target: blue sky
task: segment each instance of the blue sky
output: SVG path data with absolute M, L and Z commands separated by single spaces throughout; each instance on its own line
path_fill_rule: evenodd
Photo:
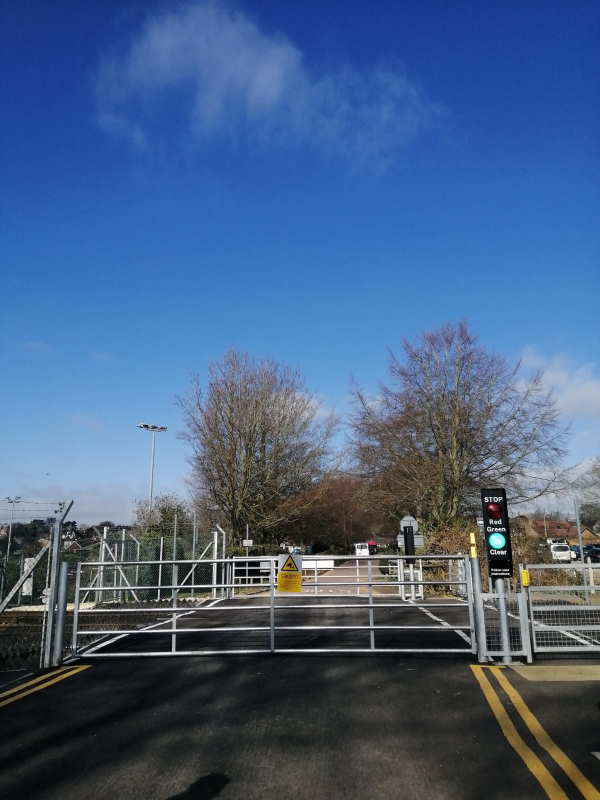
M 186 447 L 176 436 L 183 426 L 175 398 L 231 345 L 299 368 L 325 405 L 346 413 L 352 377 L 371 392 L 386 375 L 386 349 L 444 322 L 466 318 L 485 346 L 532 369 L 542 367 L 574 432 L 569 464 L 600 453 L 599 258 L 599 11 L 595 2 L 467 3 L 379 1 L 376 5 L 328 0 L 283 3 L 268 0 L 227 3 L 38 2 L 5 3 L 0 22 L 4 91 L 2 137 L 2 218 L 3 308 L 0 322 L 3 430 L 0 451 L 0 496 L 76 497 L 75 518 L 126 518 L 132 498 L 146 495 L 149 437 L 134 426 L 141 420 L 170 426 L 158 443 L 156 489 L 185 492 Z

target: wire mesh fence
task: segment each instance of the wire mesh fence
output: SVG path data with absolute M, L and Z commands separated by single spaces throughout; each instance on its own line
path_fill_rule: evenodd
M 526 598 L 522 592 L 502 594 L 495 592 L 481 593 L 479 600 L 479 612 L 482 616 L 485 635 L 484 651 L 487 656 L 495 657 L 506 656 L 524 656 L 531 660 L 531 651 L 528 627 L 528 622 Z M 503 604 L 506 608 L 508 649 L 504 645 L 502 632 Z
M 530 577 L 529 600 L 533 643 L 535 652 L 600 652 L 600 564 L 584 563 L 572 563 L 568 568 L 551 564 L 527 564 Z
M 46 610 L 43 604 L 48 585 L 48 548 L 56 515 L 60 510 L 61 504 L 54 501 L 37 501 L 19 497 L 11 497 L 0 503 L 0 669 L 10 669 L 22 666 L 34 668 L 39 665 L 42 641 L 46 622 Z

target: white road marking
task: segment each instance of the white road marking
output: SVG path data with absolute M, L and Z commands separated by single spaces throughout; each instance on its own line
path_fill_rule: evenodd
M 413 605 L 432 619 L 447 628 L 451 628 L 450 624 L 446 621 L 435 615 L 425 608 L 416 604 L 415 600 L 407 600 L 407 602 Z M 472 640 L 461 630 L 454 630 L 454 632 L 470 645 Z M 465 602 L 465 608 L 467 608 L 467 604 Z
M 79 655 L 83 656 L 96 652 L 96 651 L 132 634 L 125 633 L 115 637 L 86 650 Z M 184 616 L 195 613 L 200 607 L 208 608 L 214 606 L 216 603 L 221 602 L 222 598 L 219 598 L 204 606 L 205 601 L 202 601 L 202 605 L 196 608 L 175 615 L 176 620 Z M 169 619 L 140 628 L 140 632 L 152 629 L 173 621 L 173 617 L 169 618 Z M 165 609 L 156 609 L 160 611 L 165 611 Z

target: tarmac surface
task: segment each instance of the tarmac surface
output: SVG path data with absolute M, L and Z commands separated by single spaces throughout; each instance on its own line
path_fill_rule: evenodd
M 474 666 L 470 654 L 333 654 L 225 655 L 135 658 L 82 659 L 41 676 L 23 677 L 0 688 L 3 745 L 0 760 L 0 796 L 5 800 L 89 800 L 114 796 L 124 800 L 191 798 L 274 798 L 362 800 L 366 798 L 499 799 L 600 799 L 600 750 L 600 672 L 555 664 L 541 674 L 538 666 L 514 670 Z M 226 602 L 232 610 L 199 609 L 177 621 L 189 630 L 180 635 L 182 648 L 220 647 L 236 638 L 233 631 L 194 632 L 191 628 L 222 628 L 224 617 L 234 615 L 227 624 L 242 627 L 268 611 L 244 609 L 248 603 L 264 604 L 264 596 Z M 337 624 L 366 624 L 369 609 L 335 609 L 336 604 L 363 603 L 363 599 L 329 595 L 316 598 L 316 609 L 280 609 L 278 626 L 299 617 L 303 625 L 325 620 Z M 469 649 L 462 636 L 440 624 L 436 631 L 376 631 L 378 647 L 390 642 L 434 649 L 439 645 Z M 368 645 L 369 631 L 287 631 L 277 631 L 278 642 L 321 644 Z M 148 647 L 169 646 L 172 638 L 161 633 L 126 636 L 111 643 L 104 652 L 147 652 Z M 374 612 L 401 624 L 434 624 L 418 605 L 408 604 Z M 464 608 L 432 609 L 441 621 L 456 626 Z M 248 632 L 251 641 L 264 643 L 269 632 Z

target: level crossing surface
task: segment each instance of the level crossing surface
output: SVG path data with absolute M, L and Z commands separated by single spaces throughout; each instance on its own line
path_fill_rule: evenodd
M 275 649 L 322 649 L 359 651 L 369 649 L 371 632 L 368 626 L 370 608 L 367 597 L 336 593 L 314 596 L 310 594 L 277 597 Z M 265 593 L 251 596 L 217 600 L 177 614 L 177 652 L 218 651 L 240 652 L 268 650 L 270 645 L 269 606 Z M 377 624 L 374 636 L 377 649 L 454 650 L 467 651 L 470 645 L 468 633 L 455 630 L 454 626 L 469 627 L 467 605 L 448 600 L 447 607 L 431 609 L 416 602 L 394 600 L 394 604 L 387 604 L 385 594 L 375 598 L 372 609 Z M 172 645 L 172 616 L 166 612 L 160 620 L 134 634 L 119 634 L 105 639 L 90 649 L 89 654 L 114 655 L 125 653 L 132 656 L 156 653 L 170 654 Z

